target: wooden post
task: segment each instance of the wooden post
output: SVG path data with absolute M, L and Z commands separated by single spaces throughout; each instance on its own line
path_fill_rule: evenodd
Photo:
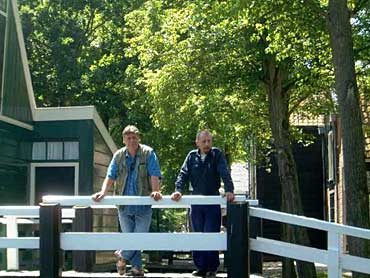
M 7 251 L 7 269 L 10 270 L 19 270 L 19 249 L 15 248 L 8 248 Z M 14 216 L 9 216 L 5 218 L 7 222 L 6 227 L 7 235 L 5 235 L 9 238 L 16 238 L 18 237 L 18 233 L 17 218 Z
M 261 274 L 262 276 L 263 270 L 263 256 L 261 252 L 251 251 L 250 252 L 250 273 L 254 274 L 255 273 Z M 254 217 L 250 217 L 250 238 L 255 238 L 259 236 L 262 236 L 262 219 L 260 218 Z
M 92 207 L 74 207 L 75 211 L 75 217 L 72 226 L 72 232 L 92 232 Z M 74 271 L 83 272 L 91 272 L 93 267 L 95 263 L 95 252 L 91 251 L 72 251 L 72 263 Z
M 60 244 L 61 218 L 61 209 L 59 204 L 47 204 L 41 203 L 40 206 L 40 278 L 59 278 L 61 275 L 61 270 L 60 261 L 61 257 Z
M 229 259 L 227 271 L 228 275 L 228 278 L 249 278 L 250 273 L 249 250 L 249 207 L 248 202 L 241 202 L 237 203 L 228 203 L 227 208 L 227 216 L 228 220 L 227 231 L 227 250 Z
M 333 278 L 342 277 L 342 270 L 340 264 L 340 256 L 342 247 L 341 242 L 341 237 L 339 233 L 329 231 L 328 234 L 328 262 L 329 260 L 328 269 L 328 278 Z

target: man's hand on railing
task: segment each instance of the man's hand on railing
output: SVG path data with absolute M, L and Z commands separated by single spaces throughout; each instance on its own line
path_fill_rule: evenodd
M 150 196 L 156 201 L 160 200 L 161 198 L 162 200 L 162 194 L 158 191 L 153 191 Z
M 171 194 L 171 199 L 175 201 L 179 201 L 181 199 L 182 195 L 182 193 L 177 191 Z
M 105 197 L 105 193 L 101 191 L 100 191 L 96 193 L 91 196 L 94 201 L 99 202 Z
M 228 202 L 232 202 L 235 198 L 234 194 L 231 192 L 225 192 L 224 198 L 225 197 L 226 198 Z

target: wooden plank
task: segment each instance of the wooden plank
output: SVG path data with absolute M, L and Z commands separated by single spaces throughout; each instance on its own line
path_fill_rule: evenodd
M 105 178 L 107 170 L 107 167 L 103 165 L 97 164 L 95 162 L 94 167 L 94 177 L 97 176 L 95 177 L 100 177 Z
M 39 238 L 37 237 L 26 237 L 16 238 L 0 237 L 0 248 L 16 248 L 21 249 L 19 248 L 26 249 L 39 249 Z
M 49 195 L 43 197 L 43 202 L 48 203 L 58 203 L 63 206 L 77 205 L 78 206 L 103 205 L 159 205 L 176 208 L 177 207 L 182 207 L 182 205 L 208 205 L 215 204 L 226 205 L 226 199 L 220 196 L 207 196 L 193 195 L 183 196 L 180 201 L 176 202 L 171 200 L 170 196 L 164 196 L 160 201 L 154 201 L 151 197 L 128 196 L 106 196 L 103 200 L 98 203 L 92 200 L 91 196 L 53 196 Z M 258 200 L 246 200 L 246 197 L 237 195 L 235 198 L 235 202 L 242 202 L 247 201 L 251 205 L 258 205 Z
M 350 255 L 343 255 L 341 258 L 341 266 L 343 269 L 355 271 L 363 273 L 367 273 L 370 274 L 370 259 L 364 258 L 359 257 Z
M 0 215 L 7 216 L 14 216 L 26 218 L 26 217 L 30 217 L 39 216 L 39 207 L 37 206 L 0 206 Z
M 112 156 L 110 153 L 105 153 L 98 151 L 95 150 L 94 153 L 94 163 L 103 166 L 108 167 L 110 163 Z
M 64 250 L 114 250 L 118 249 L 129 250 L 170 250 L 181 251 L 204 250 L 226 250 L 226 233 L 61 233 L 61 248 Z
M 250 249 L 256 251 L 295 259 L 311 262 L 316 262 L 326 264 L 328 264 L 328 260 L 327 251 L 310 247 L 307 247 L 299 245 L 263 238 L 251 239 L 250 237 Z
M 109 272 L 91 273 L 86 273 L 70 271 L 63 271 L 61 277 L 76 278 L 87 278 L 85 277 L 94 278 L 98 278 L 123 277 L 118 274 Z M 145 273 L 145 277 L 156 278 L 192 278 L 195 277 L 191 275 L 191 273 Z M 39 271 L 30 271 L 14 272 L 10 272 L 0 271 L 0 277 L 6 278 L 11 277 L 39 277 Z M 219 278 L 226 278 L 228 274 L 224 273 L 218 273 L 216 277 Z M 256 278 L 261 276 L 250 275 L 251 278 Z
M 279 222 L 291 224 L 321 230 L 339 233 L 349 235 L 366 239 L 370 239 L 370 230 L 360 228 L 356 227 L 333 223 L 303 216 L 289 214 L 272 210 L 252 207 L 250 209 L 250 216 L 258 217 L 260 218 L 272 220 Z

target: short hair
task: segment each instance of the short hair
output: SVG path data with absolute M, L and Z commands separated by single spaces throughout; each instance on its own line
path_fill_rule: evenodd
M 200 136 L 203 134 L 210 136 L 211 138 L 213 137 L 210 131 L 208 130 L 200 130 L 202 131 L 198 131 L 196 135 L 196 140 L 199 140 Z
M 129 125 L 125 127 L 122 132 L 122 136 L 124 136 L 130 134 L 135 134 L 139 136 L 140 134 L 140 133 L 137 127 L 133 125 Z

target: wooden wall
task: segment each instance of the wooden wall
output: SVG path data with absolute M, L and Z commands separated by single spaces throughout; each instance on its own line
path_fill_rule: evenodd
M 112 153 L 104 141 L 98 130 L 95 127 L 94 134 L 94 155 L 93 188 L 93 192 L 101 191 L 100 190 L 103 182 L 105 178 L 108 167 L 113 155 Z M 93 209 L 93 232 L 118 232 L 118 218 L 116 209 Z M 113 255 L 113 251 L 109 251 L 105 252 L 96 252 L 96 268 L 103 267 L 106 265 L 111 265 L 115 261 L 115 257 Z M 110 190 L 110 194 L 112 194 L 114 190 Z
M 293 144 L 293 149 L 299 177 L 301 197 L 303 205 L 304 215 L 309 217 L 313 217 L 319 219 L 324 219 L 325 213 L 324 204 L 325 200 L 325 191 L 323 183 L 322 148 L 322 142 L 317 127 L 305 127 L 304 132 L 315 136 L 315 142 L 307 147 L 297 143 Z M 281 203 L 281 187 L 279 182 L 277 164 L 272 156 L 271 161 L 272 165 L 271 172 L 262 167 L 257 170 L 257 197 L 262 207 L 280 211 Z M 266 221 L 263 224 L 263 234 L 274 239 L 279 239 L 281 229 L 280 225 L 274 222 Z M 316 230 L 308 230 L 312 245 L 319 248 L 326 246 L 326 241 L 325 234 Z
M 24 205 L 28 204 L 28 198 L 29 194 L 28 185 L 29 161 L 31 157 L 31 142 L 30 144 L 31 131 L 12 125 L 0 121 L 0 201 L 0 205 Z

